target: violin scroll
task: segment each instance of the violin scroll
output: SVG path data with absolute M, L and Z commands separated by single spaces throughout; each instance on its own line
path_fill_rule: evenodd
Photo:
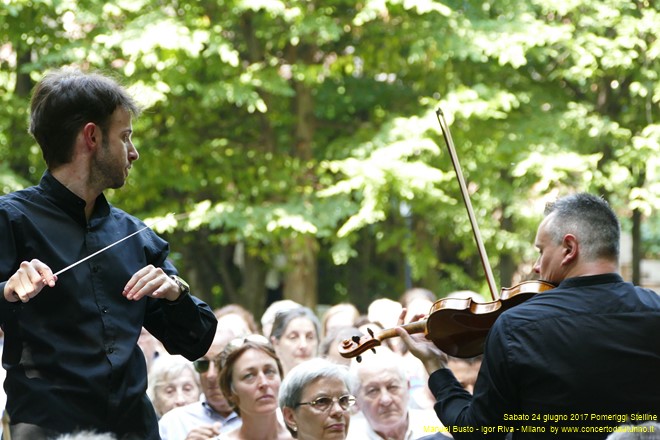
M 382 341 L 386 339 L 399 336 L 394 328 L 390 328 L 379 331 L 375 333 L 369 329 L 369 335 L 357 336 L 343 340 L 340 344 L 338 350 L 340 355 L 345 358 L 350 358 L 357 357 L 358 363 L 361 359 L 359 355 L 371 349 L 375 352 L 375 347 L 380 346 Z M 425 319 L 400 326 L 410 334 L 419 333 L 426 333 L 426 327 L 427 320 Z

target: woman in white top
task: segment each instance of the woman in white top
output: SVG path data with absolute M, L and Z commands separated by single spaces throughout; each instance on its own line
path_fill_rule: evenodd
M 288 440 L 292 438 L 284 424 L 278 406 L 278 397 L 282 376 L 282 367 L 272 346 L 264 336 L 254 334 L 232 340 L 225 348 L 220 357 L 220 363 L 221 367 L 219 381 L 221 390 L 240 416 L 242 420 L 242 426 L 219 436 L 217 440 Z

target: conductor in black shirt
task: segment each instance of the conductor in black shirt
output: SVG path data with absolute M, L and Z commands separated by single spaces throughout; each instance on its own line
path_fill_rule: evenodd
M 500 314 L 485 340 L 483 361 L 474 388 L 473 396 L 463 389 L 447 367 L 447 357 L 431 343 L 409 335 L 400 327 L 397 332 L 415 355 L 421 359 L 430 375 L 429 386 L 436 399 L 435 411 L 455 439 L 478 438 L 522 438 L 603 439 L 619 425 L 659 420 L 660 414 L 660 296 L 652 291 L 624 281 L 618 272 L 620 232 L 618 219 L 607 203 L 599 197 L 582 193 L 563 197 L 546 207 L 545 216 L 538 229 L 535 244 L 541 254 L 533 268 L 542 278 L 555 286 Z
M 35 87 L 31 102 L 30 132 L 40 145 L 47 168 L 38 185 L 0 197 L 0 281 L 0 321 L 5 333 L 3 366 L 7 371 L 5 386 L 12 439 L 38 440 L 80 430 L 112 433 L 122 439 L 159 439 L 156 415 L 146 395 L 147 377 L 145 360 L 137 342 L 143 326 L 164 344 L 167 350 L 193 360 L 204 356 L 212 342 L 217 322 L 209 306 L 193 296 L 168 259 L 169 245 L 138 219 L 109 204 L 102 192 L 123 186 L 133 164 L 140 157 L 132 141 L 132 117 L 140 113 L 137 105 L 122 87 L 109 77 L 66 68 L 48 73 Z M 70 265 L 134 233 L 132 237 L 68 269 Z

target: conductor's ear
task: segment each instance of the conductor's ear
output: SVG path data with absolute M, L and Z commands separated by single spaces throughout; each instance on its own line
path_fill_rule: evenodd
M 82 134 L 85 144 L 89 148 L 95 148 L 100 145 L 101 139 L 102 134 L 99 126 L 94 123 L 90 122 L 85 125 L 82 130 Z

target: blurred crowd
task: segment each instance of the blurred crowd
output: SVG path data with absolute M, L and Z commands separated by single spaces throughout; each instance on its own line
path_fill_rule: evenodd
M 409 353 L 398 338 L 377 339 L 378 332 L 396 326 L 405 308 L 404 322 L 428 314 L 436 300 L 435 295 L 427 289 L 417 288 L 408 291 L 397 301 L 383 298 L 373 301 L 364 315 L 351 303 L 336 304 L 319 313 L 290 300 L 273 302 L 258 320 L 241 305 L 231 304 L 215 310 L 218 323 L 216 336 L 210 349 L 204 357 L 193 362 L 168 354 L 154 337 L 144 330 L 139 342 L 148 364 L 149 376 L 148 394 L 159 417 L 160 436 L 165 440 L 240 439 L 259 439 L 268 437 L 265 433 L 278 433 L 278 438 L 410 439 L 448 437 L 433 409 L 435 400 L 427 385 L 428 375 L 420 361 Z M 450 368 L 466 389 L 471 392 L 481 363 L 480 358 L 464 359 L 451 359 Z M 341 342 L 348 339 L 353 341 L 378 340 L 376 348 L 360 354 L 340 353 Z M 473 292 L 455 292 L 456 296 L 483 302 L 483 298 Z

